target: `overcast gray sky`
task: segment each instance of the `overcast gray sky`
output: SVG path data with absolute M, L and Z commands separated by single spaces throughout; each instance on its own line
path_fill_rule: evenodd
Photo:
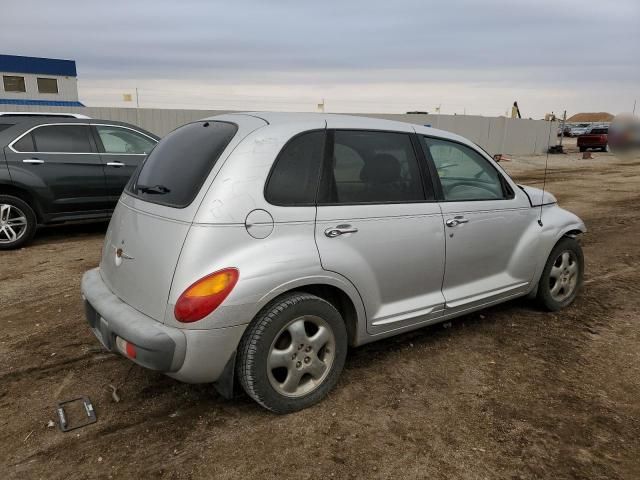
M 640 0 L 538 0 L 484 1 L 354 0 L 311 2 L 302 0 L 168 1 L 161 0 L 99 1 L 77 0 L 2 2 L 2 53 L 76 59 L 81 99 L 85 104 L 126 106 L 121 95 L 139 87 L 141 107 L 301 110 L 312 111 L 323 97 L 328 111 L 375 112 L 431 111 L 441 104 L 443 113 L 502 115 L 516 99 L 524 116 L 540 117 L 551 110 L 630 112 L 635 98 L 640 98 Z

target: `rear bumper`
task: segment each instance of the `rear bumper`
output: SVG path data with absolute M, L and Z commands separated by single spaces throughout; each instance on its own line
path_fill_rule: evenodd
M 166 326 L 143 314 L 122 301 L 110 291 L 102 279 L 98 268 L 85 272 L 82 280 L 81 289 L 85 304 L 85 310 L 87 321 L 98 340 L 110 351 L 121 353 L 116 344 L 116 336 L 136 345 L 136 357 L 129 359 L 146 368 L 164 373 L 179 380 L 191 383 L 214 382 L 219 378 L 236 349 L 246 325 L 226 328 L 204 330 L 182 329 Z

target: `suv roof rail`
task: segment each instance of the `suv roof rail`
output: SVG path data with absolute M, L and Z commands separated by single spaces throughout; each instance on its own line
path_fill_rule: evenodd
M 66 112 L 28 112 L 23 111 L 19 112 L 0 112 L 0 117 L 5 117 L 9 116 L 14 117 L 50 117 L 67 118 L 86 119 L 90 119 L 91 117 L 81 114 Z

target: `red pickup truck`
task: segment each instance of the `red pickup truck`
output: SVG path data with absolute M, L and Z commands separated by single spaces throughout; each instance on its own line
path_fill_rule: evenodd
M 603 151 L 608 151 L 608 126 L 602 126 L 600 127 L 592 127 L 586 134 L 580 135 L 577 139 L 577 145 L 579 148 L 580 152 L 584 152 L 588 149 L 599 149 Z

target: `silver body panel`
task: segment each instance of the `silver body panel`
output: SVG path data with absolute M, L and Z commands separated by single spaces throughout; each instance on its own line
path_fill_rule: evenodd
M 521 189 L 504 173 L 515 194 L 513 199 L 475 202 L 425 202 L 375 205 L 273 206 L 264 197 L 264 186 L 276 156 L 290 139 L 303 131 L 337 128 L 413 132 L 462 142 L 477 150 L 471 142 L 456 135 L 425 127 L 382 120 L 334 115 L 254 113 L 224 115 L 210 119 L 235 122 L 240 128 L 205 181 L 194 201 L 183 210 L 146 202 L 124 193 L 108 229 L 99 272 L 103 282 L 118 300 L 164 328 L 180 330 L 187 340 L 182 369 L 167 374 L 188 381 L 215 381 L 234 352 L 247 325 L 265 305 L 283 293 L 310 286 L 327 285 L 341 290 L 353 304 L 357 319 L 351 345 L 358 345 L 453 317 L 529 293 L 535 288 L 545 262 L 555 243 L 565 234 L 587 231 L 581 219 L 557 206 L 552 196 L 531 188 Z M 185 324 L 177 321 L 172 310 L 182 292 L 200 278 L 228 266 L 240 270 L 240 280 L 222 305 L 201 321 Z M 332 238 L 324 231 L 346 225 L 358 230 Z M 447 227 L 447 220 L 462 216 L 467 222 Z M 103 317 L 118 315 L 116 307 L 104 307 Z M 116 248 L 129 257 L 116 262 Z M 91 282 L 83 282 L 83 288 L 91 289 Z M 501 172 L 499 165 L 482 153 Z M 542 211 L 542 226 L 537 222 Z

